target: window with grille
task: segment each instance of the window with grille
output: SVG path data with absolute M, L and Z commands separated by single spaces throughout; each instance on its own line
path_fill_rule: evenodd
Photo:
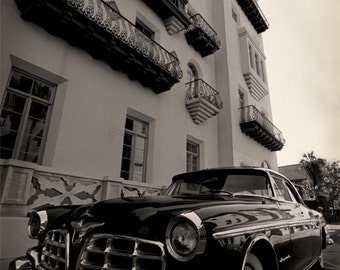
M 121 170 L 121 178 L 128 180 L 132 180 L 140 182 L 145 182 L 146 164 L 146 159 L 148 140 L 148 124 L 144 122 L 137 119 L 130 117 L 126 117 L 125 128 L 123 148 Z
M 136 28 L 146 36 L 150 38 L 150 39 L 154 39 L 155 33 L 154 31 L 149 28 L 146 24 L 139 19 L 137 17 L 135 24 Z
M 192 171 L 196 171 L 200 169 L 200 153 L 199 144 L 193 142 L 188 140 L 186 145 L 187 149 L 186 148 L 187 156 L 187 170 L 188 172 Z
M 7 159 L 12 158 L 37 163 L 41 163 L 47 134 L 50 116 L 56 89 L 56 85 L 17 69 L 13 69 L 11 72 L 1 106 L 0 129 L 0 158 Z

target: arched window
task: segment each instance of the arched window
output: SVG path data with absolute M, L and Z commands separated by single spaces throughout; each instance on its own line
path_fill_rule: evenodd
M 190 82 L 198 79 L 198 74 L 197 70 L 193 64 L 189 63 L 188 65 L 187 76 L 187 82 Z
M 193 64 L 189 63 L 188 65 L 187 72 L 187 93 L 190 93 L 190 97 L 197 96 L 197 94 L 196 92 L 198 88 L 198 74 L 197 70 Z

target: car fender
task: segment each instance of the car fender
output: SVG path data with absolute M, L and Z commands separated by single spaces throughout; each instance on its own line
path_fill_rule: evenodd
M 258 233 L 253 235 L 248 236 L 242 250 L 242 259 L 243 257 L 242 265 L 241 269 L 243 270 L 245 267 L 247 259 L 247 258 L 251 252 L 252 253 L 258 257 L 262 264 L 266 263 L 270 265 L 270 270 L 275 270 L 279 269 L 279 265 L 276 254 L 275 249 L 270 240 L 264 233 Z M 269 260 L 268 256 L 271 252 L 273 254 Z M 266 251 L 267 252 L 259 252 L 259 251 L 263 250 L 264 246 Z M 266 255 L 265 260 L 264 259 L 264 254 Z

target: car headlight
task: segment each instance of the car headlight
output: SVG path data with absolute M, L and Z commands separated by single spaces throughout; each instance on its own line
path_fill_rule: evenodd
M 202 220 L 192 211 L 188 211 L 181 214 L 169 222 L 166 232 L 166 243 L 169 253 L 176 259 L 180 261 L 186 261 L 191 260 L 195 255 L 203 253 L 206 243 L 206 235 Z
M 31 215 L 29 219 L 28 226 L 28 234 L 30 238 L 35 239 L 39 238 L 45 231 L 47 227 L 48 220 L 48 216 L 46 211 L 34 211 Z

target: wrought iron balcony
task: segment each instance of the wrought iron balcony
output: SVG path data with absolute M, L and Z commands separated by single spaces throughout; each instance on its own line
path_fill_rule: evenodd
M 186 97 L 186 107 L 189 112 L 192 119 L 193 119 L 194 123 L 199 124 L 214 116 L 218 114 L 223 107 L 223 104 L 220 98 L 219 92 L 217 91 L 201 79 L 199 79 L 186 83 L 187 88 Z
M 178 82 L 182 76 L 182 72 L 177 57 L 138 30 L 133 24 L 107 3 L 102 0 L 16 0 L 18 7 L 21 12 L 24 19 L 31 21 L 41 26 L 51 33 L 62 37 L 74 46 L 80 47 L 88 51 L 96 59 L 101 59 L 105 61 L 114 69 L 118 69 L 127 74 L 130 79 L 139 81 L 143 86 L 152 88 L 156 94 L 169 90 L 174 84 Z
M 257 33 L 261 33 L 265 31 L 269 28 L 269 24 L 256 0 L 237 0 L 238 3 L 249 20 L 254 27 L 257 32 Z
M 252 106 L 247 106 L 239 108 L 240 114 L 240 126 L 243 133 L 244 133 L 268 149 L 272 151 L 278 151 L 282 149 L 285 143 L 285 140 L 281 132 L 278 128 L 274 126 L 272 122 L 265 117 L 265 115 L 260 112 L 255 106 L 251 105 Z
M 212 28 L 200 14 L 196 14 L 190 18 L 192 23 L 190 27 L 186 29 L 185 35 L 188 44 L 194 47 L 194 49 L 200 53 L 202 57 L 212 54 L 219 49 L 220 45 L 220 40 L 218 39 L 216 31 Z
M 187 28 L 191 23 L 185 11 L 185 7 L 188 3 L 188 0 L 142 0 L 162 19 L 169 34 L 173 34 L 178 32 L 183 29 Z

